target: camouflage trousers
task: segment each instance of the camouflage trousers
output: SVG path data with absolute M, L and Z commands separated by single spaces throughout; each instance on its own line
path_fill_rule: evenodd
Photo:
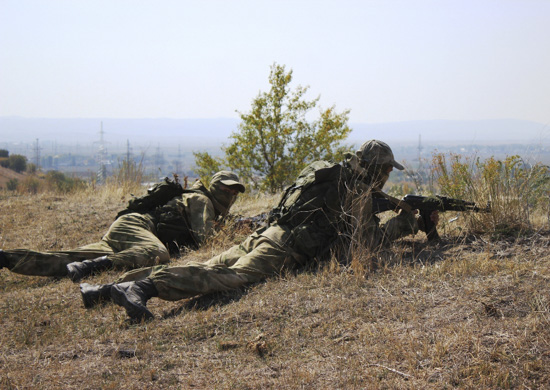
M 291 239 L 290 231 L 283 227 L 277 225 L 254 232 L 241 244 L 235 246 L 204 263 L 192 262 L 182 266 L 160 266 L 134 270 L 122 275 L 117 283 L 132 281 L 149 278 L 153 281 L 161 299 L 173 301 L 204 294 L 235 289 L 247 284 L 260 281 L 270 276 L 277 275 L 298 265 L 300 257 L 290 249 L 290 245 L 283 245 Z
M 127 272 L 118 279 L 117 283 L 141 280 L 147 278 L 152 280 L 158 292 L 158 297 L 164 300 L 174 301 L 199 295 L 239 288 L 247 284 L 254 283 L 304 264 L 308 258 L 292 249 L 301 245 L 293 240 L 300 240 L 287 226 L 274 225 L 267 228 L 261 229 L 253 233 L 241 244 L 235 246 L 203 263 L 191 262 L 181 266 L 158 266 L 139 269 Z M 418 230 L 413 215 L 401 215 L 391 219 L 382 229 L 375 223 L 371 228 L 366 230 L 370 236 L 370 242 L 379 243 L 386 240 L 391 241 L 408 234 L 414 234 Z
M 130 213 L 119 218 L 111 225 L 109 230 L 99 242 L 91 244 L 71 250 L 63 251 L 42 252 L 23 249 L 8 250 L 4 251 L 8 262 L 8 268 L 13 272 L 26 275 L 49 276 L 65 276 L 67 272 L 66 265 L 72 262 L 106 256 L 112 261 L 115 268 L 130 269 L 167 263 L 170 259 L 169 251 L 162 242 L 156 237 L 154 224 L 148 216 L 135 213 Z

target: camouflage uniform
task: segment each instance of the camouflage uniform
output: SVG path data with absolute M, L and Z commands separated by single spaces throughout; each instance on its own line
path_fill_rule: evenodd
M 172 301 L 209 293 L 233 289 L 279 274 L 283 271 L 298 267 L 331 249 L 331 244 L 336 242 L 348 247 L 352 243 L 358 243 L 372 249 L 409 234 L 414 234 L 419 230 L 415 217 L 410 213 L 400 213 L 381 226 L 378 219 L 372 210 L 373 186 L 378 183 L 372 178 L 366 181 L 358 177 L 359 165 L 357 156 L 350 155 L 344 163 L 334 167 L 338 174 L 337 184 L 331 184 L 336 188 L 323 190 L 324 202 L 332 203 L 316 218 L 311 219 L 305 223 L 294 223 L 291 217 L 255 231 L 241 244 L 235 246 L 204 263 L 193 262 L 182 266 L 160 266 L 127 272 L 116 283 L 123 283 L 147 279 L 153 283 L 159 298 Z M 392 166 L 403 169 L 401 165 L 395 162 L 391 154 Z M 380 168 L 383 162 L 375 164 Z
M 13 272 L 26 275 L 49 276 L 64 276 L 68 273 L 66 265 L 72 262 L 95 258 L 108 255 L 114 266 L 128 269 L 167 263 L 170 257 L 167 249 L 155 234 L 155 227 L 151 216 L 132 213 L 121 216 L 115 221 L 104 236 L 99 242 L 91 244 L 72 250 L 63 251 L 41 252 L 23 249 L 8 250 L 4 251 L 7 262 L 6 267 Z
M 115 268 L 130 269 L 168 263 L 170 259 L 169 250 L 161 240 L 157 231 L 160 217 L 153 212 L 148 213 L 131 213 L 122 215 L 110 226 L 109 230 L 99 242 L 87 245 L 73 250 L 49 252 L 41 252 L 23 249 L 19 249 L 2 251 L 4 265 L 13 272 L 26 275 L 51 276 L 67 276 L 67 265 L 71 263 L 106 256 Z M 212 234 L 216 218 L 227 213 L 234 199 L 224 199 L 225 195 L 217 187 L 220 181 L 227 182 L 226 178 L 239 178 L 230 172 L 223 171 L 213 177 L 209 192 L 199 181 L 193 186 L 196 192 L 187 192 L 169 201 L 166 206 L 188 224 L 184 229 L 193 242 L 186 243 L 190 246 L 197 246 Z M 244 192 L 244 185 L 237 183 L 241 186 Z M 202 187 L 202 191 L 197 190 Z

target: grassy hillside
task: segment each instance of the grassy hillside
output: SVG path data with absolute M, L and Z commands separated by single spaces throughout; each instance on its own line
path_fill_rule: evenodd
M 533 224 L 533 229 L 520 235 L 464 234 L 466 227 L 458 225 L 442 224 L 442 243 L 427 246 L 422 235 L 402 240 L 385 253 L 379 255 L 380 263 L 376 272 L 356 266 L 348 270 L 331 261 L 234 292 L 170 303 L 153 298 L 148 306 L 158 319 L 142 325 L 128 325 L 124 309 L 110 304 L 87 311 L 82 305 L 78 285 L 64 279 L 20 276 L 0 269 L 0 389 L 162 389 L 166 388 L 229 389 L 310 389 L 397 388 L 401 389 L 484 388 L 550 388 L 550 235 L 543 219 Z M 0 248 L 28 248 L 43 250 L 67 249 L 98 240 L 129 198 L 120 191 L 104 189 L 65 195 L 50 194 L 26 195 L 0 193 Z M 177 265 L 192 260 L 203 261 L 245 238 L 249 231 L 227 227 L 201 250 L 172 261 Z M 251 216 L 274 205 L 274 198 L 242 198 L 233 210 Z M 119 273 L 112 271 L 86 279 L 90 283 L 106 283 L 115 280 Z
M 25 177 L 24 174 L 18 173 L 10 169 L 3 167 L 0 166 L 0 189 L 6 189 L 6 188 L 8 181 L 15 179 L 17 180 L 21 180 Z

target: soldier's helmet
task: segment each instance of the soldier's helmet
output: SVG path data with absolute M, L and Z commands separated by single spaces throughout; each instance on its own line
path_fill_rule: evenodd
M 371 140 L 364 143 L 356 153 L 361 162 L 361 165 L 365 167 L 370 166 L 388 164 L 399 170 L 404 170 L 404 166 L 395 161 L 393 153 L 390 147 L 384 142 L 377 140 Z
M 244 193 L 245 191 L 245 186 L 241 183 L 240 183 L 238 175 L 230 171 L 220 171 L 213 176 L 211 180 L 211 185 L 215 183 L 221 183 L 227 186 L 236 188 L 239 192 Z
M 240 182 L 238 177 L 235 173 L 228 171 L 220 171 L 213 176 L 210 183 L 209 191 L 216 202 L 214 202 L 214 206 L 219 213 L 223 215 L 226 215 L 230 208 L 235 201 L 237 196 L 235 193 L 227 190 L 226 186 L 237 190 L 242 193 L 245 192 L 245 186 Z

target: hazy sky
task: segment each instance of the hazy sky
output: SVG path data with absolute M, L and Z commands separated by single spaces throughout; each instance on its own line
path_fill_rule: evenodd
M 270 66 L 275 62 L 293 70 L 293 85 L 310 85 L 310 98 L 321 94 L 321 105 L 351 110 L 350 122 L 381 122 L 436 119 L 465 120 L 512 118 L 550 124 L 550 0 L 355 0 L 304 0 L 282 1 L 250 0 L 199 1 L 175 0 L 0 0 L 0 116 L 124 118 L 196 118 L 237 117 L 235 110 L 247 111 L 260 90 L 267 90 Z

